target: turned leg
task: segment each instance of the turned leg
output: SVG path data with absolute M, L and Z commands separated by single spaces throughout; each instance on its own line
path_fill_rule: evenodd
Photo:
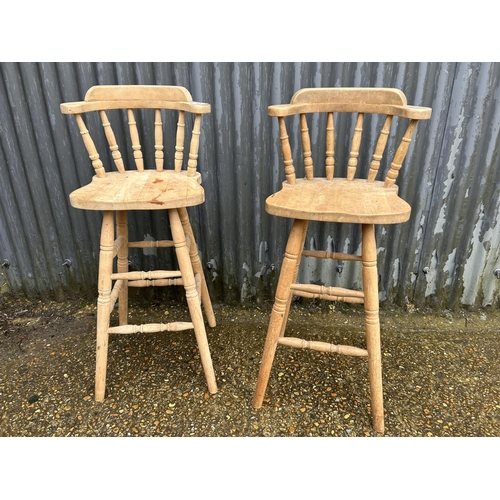
M 198 250 L 191 225 L 189 220 L 187 208 L 179 208 L 178 211 L 185 234 L 190 238 L 190 247 L 189 252 L 192 265 L 195 274 L 199 274 L 201 281 L 201 299 L 207 318 L 209 326 L 214 327 L 216 326 L 216 321 L 211 302 L 210 296 L 208 290 L 202 265 L 198 254 Z
M 128 211 L 116 211 L 117 224 L 116 225 L 117 237 L 123 237 L 124 243 L 118 252 L 117 259 L 117 273 L 128 272 Z M 128 281 L 124 280 L 123 284 L 118 297 L 119 303 L 119 325 L 126 325 L 128 321 Z
M 362 225 L 362 266 L 364 298 L 365 318 L 370 388 L 373 427 L 377 432 L 384 433 L 384 419 L 381 358 L 380 332 L 378 286 L 377 254 L 375 236 L 375 229 L 374 225 Z
M 103 217 L 100 244 L 98 287 L 97 318 L 96 370 L 95 385 L 95 397 L 96 401 L 103 401 L 105 392 L 108 345 L 108 331 L 110 319 L 110 299 L 112 282 L 111 278 L 113 263 L 114 223 L 114 215 L 112 211 L 104 211 Z
M 295 271 L 292 278 L 291 284 L 296 282 L 300 266 L 301 260 L 301 256 L 305 241 L 308 226 L 308 222 L 304 225 L 302 229 L 303 233 L 302 238 L 302 244 L 299 255 L 296 261 Z M 286 329 L 286 325 L 293 296 L 290 292 L 287 302 L 282 325 L 280 333 L 280 337 L 283 337 Z
M 200 354 L 202 364 L 207 382 L 209 392 L 213 394 L 217 392 L 217 387 L 203 318 L 199 298 L 196 287 L 193 269 L 189 252 L 187 247 L 185 233 L 177 209 L 168 209 L 172 235 L 174 242 L 177 258 L 182 277 L 189 309 Z
M 284 325 L 289 308 L 291 297 L 290 287 L 296 278 L 308 224 L 307 220 L 295 220 L 292 227 L 288 240 L 276 292 L 275 301 L 272 310 L 265 344 L 260 369 L 253 401 L 254 408 L 261 408 L 267 386 L 279 336 L 284 330 Z

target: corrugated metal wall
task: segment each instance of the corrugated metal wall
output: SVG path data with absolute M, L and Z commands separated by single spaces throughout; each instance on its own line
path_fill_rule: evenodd
M 96 84 L 167 84 L 187 86 L 195 100 L 211 103 L 213 112 L 203 118 L 199 165 L 206 191 L 206 204 L 191 210 L 201 256 L 207 267 L 212 295 L 216 301 L 268 299 L 273 295 L 290 224 L 287 220 L 269 216 L 264 209 L 265 198 L 279 187 L 284 177 L 276 121 L 267 116 L 267 105 L 289 101 L 298 88 L 324 86 L 394 86 L 404 91 L 410 104 L 433 107 L 432 119 L 420 123 L 398 182 L 401 194 L 413 207 L 410 221 L 402 225 L 377 227 L 382 301 L 450 308 L 462 305 L 498 307 L 500 282 L 493 273 L 500 267 L 500 172 L 498 155 L 500 116 L 499 99 L 500 63 L 0 63 L 0 290 L 25 291 L 28 295 L 48 294 L 62 299 L 66 294 L 95 289 L 100 214 L 71 208 L 67 194 L 90 180 L 93 170 L 72 117 L 63 116 L 58 109 L 61 102 L 81 100 L 89 87 Z M 359 230 L 341 226 L 310 224 L 307 247 L 355 252 L 359 246 Z M 336 263 L 305 259 L 301 280 L 356 287 L 360 278 L 360 267 L 347 262 L 339 274 Z M 159 239 L 165 236 L 165 217 L 160 213 L 133 215 L 131 236 Z M 170 260 L 171 256 L 142 251 L 132 258 L 132 267 L 152 267 Z M 319 122 L 312 121 L 311 133 L 321 130 Z M 346 146 L 337 140 L 338 153 L 341 157 Z M 299 138 L 291 133 L 294 145 Z

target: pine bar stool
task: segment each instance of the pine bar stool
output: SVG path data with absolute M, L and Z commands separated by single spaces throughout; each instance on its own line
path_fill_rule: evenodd
M 90 88 L 82 102 L 61 103 L 61 113 L 74 115 L 95 172 L 92 182 L 70 193 L 70 203 L 74 208 L 103 211 L 100 246 L 98 286 L 95 401 L 103 401 L 105 394 L 108 342 L 108 334 L 133 334 L 194 329 L 209 393 L 217 393 L 217 387 L 201 307 L 202 303 L 210 326 L 215 326 L 216 322 L 186 207 L 198 205 L 204 202 L 204 191 L 201 185 L 201 176 L 197 169 L 201 115 L 210 112 L 210 104 L 194 102 L 188 90 L 180 86 L 114 85 L 103 85 Z M 139 325 L 128 325 L 128 287 L 165 286 L 184 285 L 191 322 L 154 323 Z M 129 210 L 167 210 L 172 240 L 133 242 L 128 240 L 128 214 Z M 154 247 L 174 247 L 179 270 L 128 271 L 128 248 Z M 100 155 L 83 119 L 81 114 L 98 111 L 116 171 L 106 171 L 104 167 L 105 155 Z M 141 148 L 139 127 L 135 117 L 141 112 L 145 118 L 151 116 L 151 126 L 154 130 L 155 168 L 145 168 L 145 160 Z M 175 157 L 172 162 L 174 168 L 164 169 L 164 128 L 162 118 L 166 113 L 174 113 L 178 121 L 175 136 Z M 110 121 L 120 122 L 120 117 L 126 117 L 132 150 L 134 169 L 125 169 L 126 155 L 122 156 Z M 184 142 L 188 140 L 186 112 L 194 116 L 187 166 L 184 170 Z M 118 299 L 118 326 L 110 327 L 110 315 Z M 116 272 L 112 271 L 116 257 Z M 155 111 L 138 111 L 147 108 Z
M 266 210 L 269 214 L 294 220 L 287 243 L 271 315 L 253 402 L 255 408 L 261 408 L 278 343 L 287 346 L 348 355 L 368 357 L 372 420 L 375 431 L 384 433 L 384 419 L 380 338 L 377 256 L 375 236 L 375 224 L 393 224 L 408 221 L 411 207 L 398 196 L 398 188 L 395 182 L 405 157 L 418 120 L 430 118 L 432 109 L 428 108 L 409 106 L 403 93 L 398 89 L 368 88 L 315 88 L 296 91 L 289 104 L 273 105 L 268 108 L 269 115 L 277 117 L 286 177 L 281 190 L 266 199 Z M 284 332 L 293 295 L 305 297 L 365 304 L 366 349 L 287 337 Z M 302 256 L 362 262 L 363 291 L 296 283 Z M 309 220 L 329 222 L 360 224 L 362 241 L 361 256 L 356 255 L 303 250 Z M 334 113 L 350 113 L 356 118 L 347 167 L 346 177 L 334 177 Z M 379 114 L 386 115 L 369 167 L 367 179 L 355 178 L 357 168 L 365 114 Z M 326 113 L 325 177 L 319 178 L 313 176 L 313 161 L 307 115 L 313 113 Z M 394 116 L 409 119 L 409 124 L 396 152 L 384 181 L 376 180 Z M 284 117 L 299 115 L 300 130 L 305 178 L 297 179 Z

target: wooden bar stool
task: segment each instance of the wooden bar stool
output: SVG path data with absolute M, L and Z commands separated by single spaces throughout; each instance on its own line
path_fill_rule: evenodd
M 95 172 L 92 182 L 70 193 L 70 203 L 74 208 L 103 211 L 100 245 L 98 286 L 95 397 L 96 401 L 103 401 L 105 395 L 108 343 L 108 334 L 133 334 L 194 329 L 209 392 L 216 393 L 217 387 L 201 307 L 202 302 L 209 326 L 215 327 L 216 322 L 188 214 L 187 207 L 198 205 L 204 202 L 204 191 L 201 185 L 201 176 L 197 169 L 201 115 L 210 112 L 210 104 L 193 102 L 191 95 L 185 88 L 177 86 L 115 85 L 90 87 L 83 101 L 60 104 L 62 113 L 74 115 Z M 128 325 L 128 287 L 180 285 L 184 286 L 191 322 L 156 323 L 137 325 Z M 172 240 L 133 242 L 128 239 L 128 214 L 129 210 L 167 210 Z M 129 271 L 129 248 L 174 247 L 179 270 Z M 102 123 L 105 140 L 109 146 L 116 170 L 105 169 L 106 154 L 98 154 L 96 146 L 82 115 L 91 112 L 97 112 Z M 136 115 L 145 119 L 149 117 L 154 137 L 154 156 L 155 168 L 146 168 L 140 140 L 140 119 Z M 164 122 L 167 113 L 175 113 L 177 121 L 172 168 L 164 169 Z M 114 119 L 116 124 L 128 122 L 129 137 L 132 151 L 130 156 L 136 170 L 126 169 L 126 155 L 122 156 L 111 123 Z M 185 132 L 188 112 L 193 122 L 187 166 L 184 170 L 184 144 L 190 137 Z M 119 326 L 110 327 L 110 315 L 118 299 Z
M 393 224 L 408 221 L 411 207 L 398 196 L 398 188 L 395 182 L 405 157 L 418 120 L 431 117 L 431 108 L 409 106 L 403 93 L 396 89 L 356 88 L 316 88 L 298 90 L 289 104 L 269 106 L 269 115 L 277 117 L 286 177 L 281 190 L 266 199 L 266 210 L 269 214 L 294 220 L 285 251 L 270 320 L 253 402 L 255 409 L 262 405 L 277 345 L 282 345 L 348 355 L 368 357 L 368 366 L 373 427 L 378 432 L 384 432 L 384 421 L 380 337 L 377 256 L 374 224 Z M 305 297 L 365 304 L 366 349 L 288 337 L 284 336 L 291 300 L 294 295 Z M 296 283 L 302 256 L 329 259 L 358 261 L 362 263 L 363 291 L 335 287 Z M 309 220 L 361 225 L 362 245 L 361 255 L 303 250 Z M 344 177 L 335 176 L 334 166 L 335 113 L 349 113 L 355 118 L 349 158 Z M 358 164 L 365 114 L 386 114 L 373 154 L 366 179 L 355 178 Z M 313 158 L 307 118 L 310 113 L 325 113 L 326 145 L 323 153 L 326 173 L 325 177 L 318 178 L 313 176 Z M 376 179 L 390 133 L 393 117 L 408 119 L 409 123 L 396 151 L 392 162 L 383 182 Z M 298 114 L 305 178 L 296 178 L 292 151 L 284 118 Z

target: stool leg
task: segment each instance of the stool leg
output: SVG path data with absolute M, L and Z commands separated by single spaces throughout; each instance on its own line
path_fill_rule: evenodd
M 187 245 L 184 230 L 180 218 L 179 213 L 177 209 L 168 209 L 172 235 L 174 242 L 177 258 L 183 281 L 186 293 L 186 297 L 200 353 L 201 360 L 207 382 L 209 392 L 213 394 L 217 392 L 217 388 L 214 371 L 213 367 L 199 298 L 196 287 L 193 269 Z
M 193 269 L 195 274 L 199 274 L 201 279 L 201 298 L 209 326 L 214 327 L 216 326 L 216 321 L 211 302 L 210 296 L 208 290 L 202 265 L 198 254 L 198 250 L 191 225 L 189 219 L 187 209 L 183 207 L 178 209 L 178 210 L 185 234 L 187 234 L 190 240 L 190 257 Z
M 116 217 L 117 221 L 116 228 L 117 237 L 123 236 L 124 244 L 118 252 L 117 259 L 117 273 L 128 272 L 128 211 L 116 211 Z M 119 325 L 126 325 L 128 322 L 128 281 L 125 280 L 120 291 L 118 299 L 119 301 Z
M 290 287 L 296 278 L 297 272 L 297 267 L 300 260 L 308 224 L 308 220 L 295 220 L 292 227 L 288 240 L 277 287 L 275 301 L 272 310 L 265 344 L 258 378 L 253 400 L 253 404 L 254 408 L 261 408 L 267 386 L 279 336 L 284 329 L 283 324 L 286 320 L 289 309 L 291 297 Z
M 303 249 L 305 241 L 308 225 L 308 221 L 304 225 L 302 229 L 303 233 L 302 238 L 302 245 L 299 251 L 300 253 L 296 261 L 296 265 L 294 274 L 292 278 L 292 283 L 296 282 L 300 266 L 301 260 L 301 253 Z M 286 326 L 290 308 L 293 295 L 290 292 L 288 299 L 285 311 L 284 318 L 281 329 L 280 333 L 280 337 L 283 337 L 286 329 Z
M 110 320 L 110 298 L 112 281 L 110 276 L 112 272 L 113 262 L 114 224 L 114 213 L 111 211 L 105 211 L 103 215 L 102 227 L 100 241 L 99 272 L 98 281 L 97 324 L 96 361 L 95 394 L 96 401 L 103 401 L 105 392 L 108 345 L 108 332 Z
M 384 415 L 383 400 L 381 354 L 379 311 L 378 283 L 377 256 L 374 225 L 362 225 L 362 271 L 363 279 L 365 318 L 366 333 L 368 357 L 368 365 L 370 385 L 372 416 L 373 426 L 376 432 L 384 433 Z

